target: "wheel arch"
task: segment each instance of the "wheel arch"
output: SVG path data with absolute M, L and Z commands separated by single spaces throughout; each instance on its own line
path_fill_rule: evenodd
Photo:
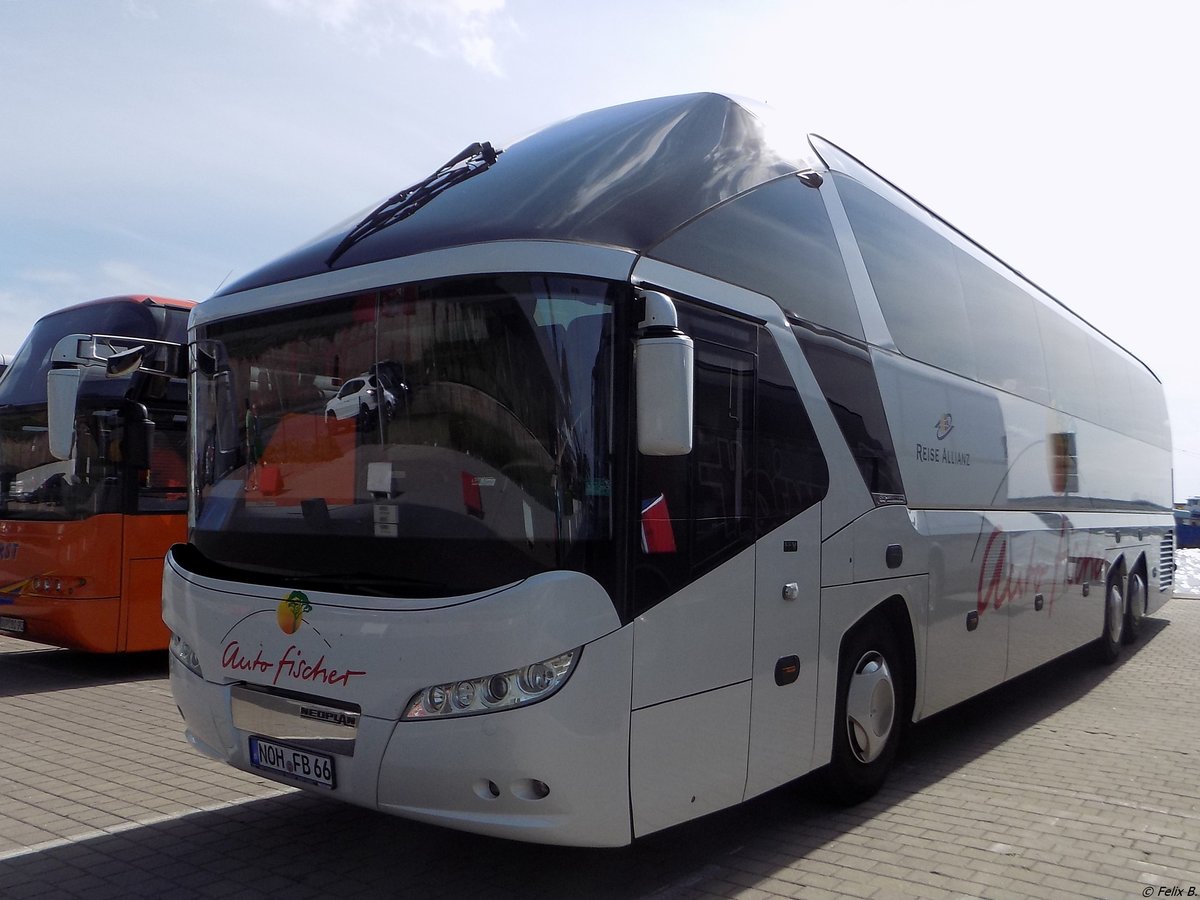
M 917 681 L 917 653 L 914 623 L 904 596 L 894 593 L 863 614 L 843 635 L 838 649 L 838 659 L 841 659 L 849 642 L 859 633 L 877 627 L 885 629 L 896 637 L 901 655 L 902 672 L 904 691 L 901 699 L 900 720 L 905 730 L 911 724 L 915 705 Z

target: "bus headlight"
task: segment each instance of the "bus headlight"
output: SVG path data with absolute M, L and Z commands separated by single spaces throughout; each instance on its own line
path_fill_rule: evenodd
M 169 645 L 169 651 L 172 657 L 189 670 L 198 676 L 203 677 L 198 656 L 188 642 L 176 634 L 172 634 Z
M 545 699 L 559 690 L 569 677 L 581 653 L 581 647 L 552 658 L 506 672 L 426 687 L 416 693 L 409 701 L 402 717 L 405 720 L 443 718 L 484 713 L 525 705 Z

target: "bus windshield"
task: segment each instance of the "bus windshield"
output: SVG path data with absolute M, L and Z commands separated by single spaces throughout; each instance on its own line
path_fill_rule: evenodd
M 601 574 L 611 558 L 613 309 L 622 287 L 601 281 L 548 275 L 495 275 L 405 285 L 291 306 L 287 315 L 252 315 L 199 326 L 193 343 L 194 463 L 192 545 L 206 561 L 246 574 L 357 593 L 418 597 L 454 596 L 507 584 L 539 572 L 565 568 Z
M 109 512 L 182 511 L 186 502 L 186 386 L 183 381 L 139 374 L 121 378 L 89 377 L 82 381 L 77 399 L 75 451 L 70 459 L 59 460 L 50 453 L 47 424 L 47 377 L 53 348 L 67 334 L 107 334 L 136 338 L 181 341 L 185 338 L 187 310 L 126 299 L 85 303 L 40 319 L 0 379 L 0 519 L 71 520 Z M 154 427 L 148 467 L 132 470 L 124 462 L 122 445 L 131 408 L 141 422 L 148 416 Z

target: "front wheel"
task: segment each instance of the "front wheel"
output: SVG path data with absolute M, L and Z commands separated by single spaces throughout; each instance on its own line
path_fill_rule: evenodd
M 876 623 L 853 634 L 844 647 L 839 663 L 838 689 L 834 737 L 827 787 L 836 800 L 846 803 L 857 803 L 875 794 L 883 784 L 896 754 L 901 732 L 904 690 L 902 661 L 895 638 Z

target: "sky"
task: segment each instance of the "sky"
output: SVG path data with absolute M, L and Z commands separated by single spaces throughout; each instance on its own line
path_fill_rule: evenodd
M 429 173 L 474 140 L 502 146 L 575 113 L 640 99 L 711 89 L 768 103 L 805 129 L 833 140 L 1019 270 L 1146 362 L 1164 383 L 1175 437 L 1175 499 L 1200 496 L 1200 425 L 1194 345 L 1199 320 L 1193 279 L 1200 183 L 1191 171 L 1200 151 L 1196 98 L 1200 69 L 1189 5 L 1171 0 L 1144 0 L 1135 6 L 1103 0 L 913 0 L 820 2 L 775 0 L 295 0 L 0 0 L 0 353 L 14 353 L 38 316 L 76 302 L 123 292 L 205 299 L 228 280 L 257 268 Z

